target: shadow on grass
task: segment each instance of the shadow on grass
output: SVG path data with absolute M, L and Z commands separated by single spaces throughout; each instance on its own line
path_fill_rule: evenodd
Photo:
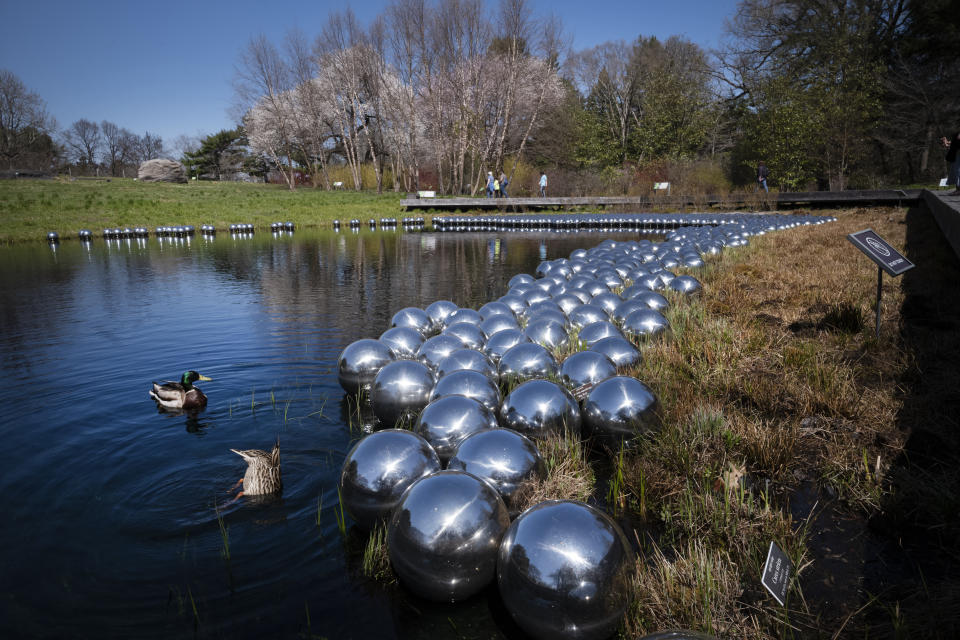
M 901 312 L 901 335 L 903 346 L 911 355 L 912 365 L 900 383 L 904 399 L 896 423 L 908 439 L 888 475 L 890 484 L 880 512 L 870 520 L 870 528 L 881 543 L 876 561 L 866 563 L 863 587 L 882 606 L 874 607 L 866 622 L 870 627 L 870 637 L 899 637 L 960 638 L 960 580 L 956 569 L 960 568 L 960 262 L 927 209 L 919 206 L 908 211 L 905 253 L 917 266 L 902 276 L 905 296 Z

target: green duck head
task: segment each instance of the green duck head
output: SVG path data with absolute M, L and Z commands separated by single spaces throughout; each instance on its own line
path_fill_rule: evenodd
M 192 387 L 192 383 L 198 381 L 208 381 L 212 380 L 211 378 L 204 376 L 193 370 L 189 370 L 182 375 L 181 382 L 185 390 L 190 390 Z

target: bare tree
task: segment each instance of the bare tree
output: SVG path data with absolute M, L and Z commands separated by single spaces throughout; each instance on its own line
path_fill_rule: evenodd
M 45 135 L 48 139 L 56 127 L 56 121 L 46 113 L 45 104 L 38 94 L 27 89 L 17 76 L 5 69 L 0 69 L 0 157 L 4 158 L 9 169 L 13 169 L 41 140 Z
M 121 172 L 121 151 L 122 135 L 121 128 L 116 124 L 104 119 L 100 124 L 100 129 L 102 133 L 104 152 L 104 163 L 107 165 L 112 176 L 119 176 Z
M 97 157 L 102 141 L 100 129 L 97 123 L 85 119 L 81 119 L 74 122 L 64 133 L 64 142 L 71 151 L 75 162 L 84 170 L 89 170 L 97 167 Z

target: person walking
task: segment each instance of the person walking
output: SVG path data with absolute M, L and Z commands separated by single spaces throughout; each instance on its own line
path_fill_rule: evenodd
M 960 131 L 953 133 L 953 138 L 941 137 L 941 143 L 947 150 L 945 159 L 950 163 L 948 177 L 948 186 L 954 187 L 954 191 L 946 195 L 955 196 L 960 195 Z
M 492 171 L 488 171 L 487 178 L 487 186 L 486 184 L 487 192 L 487 198 L 494 198 L 494 179 Z
M 548 181 L 545 172 L 541 172 L 539 183 L 539 191 L 540 197 L 546 197 L 546 193 Z
M 762 187 L 765 192 L 769 193 L 767 182 L 767 180 L 769 173 L 768 169 L 764 161 L 760 161 L 757 170 L 757 192 Z
M 494 193 L 496 198 L 500 198 L 502 194 L 501 193 L 501 184 L 499 180 L 500 179 L 494 178 Z
M 505 173 L 502 170 L 499 179 L 500 189 L 501 195 L 504 199 L 508 197 L 507 186 L 509 181 Z

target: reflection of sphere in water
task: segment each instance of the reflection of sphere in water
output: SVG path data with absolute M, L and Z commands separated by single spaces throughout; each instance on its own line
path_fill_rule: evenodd
M 531 438 L 542 438 L 554 434 L 562 435 L 566 431 L 576 435 L 580 433 L 581 419 L 578 403 L 568 391 L 555 383 L 547 380 L 535 379 L 526 382 L 517 387 L 504 399 L 500 412 L 502 426 L 513 429 Z
M 607 515 L 583 503 L 572 501 L 547 501 L 528 509 L 515 520 L 503 537 L 498 556 L 497 577 L 500 594 L 507 609 L 521 628 L 533 637 L 545 639 L 568 638 L 600 639 L 608 637 L 617 629 L 629 603 L 630 581 L 634 563 L 633 553 L 619 526 Z
M 387 429 L 366 436 L 353 447 L 346 457 L 339 480 L 340 496 L 346 510 L 361 528 L 371 530 L 379 519 L 387 519 L 408 486 L 421 477 L 441 470 L 441 463 L 436 453 L 426 440 L 410 431 L 397 429 Z
M 647 385 L 632 377 L 619 376 L 609 378 L 599 383 L 592 389 L 584 402 L 582 416 L 584 432 L 600 442 L 616 449 L 623 443 L 628 444 L 636 437 L 659 426 L 659 418 L 657 414 L 658 403 L 655 395 Z
M 380 336 L 379 340 L 388 346 L 393 352 L 397 359 L 415 359 L 418 351 L 424 340 L 423 336 L 417 331 L 409 327 L 394 327 L 387 330 Z
M 617 367 L 608 357 L 601 353 L 587 350 L 570 355 L 562 364 L 560 370 L 560 376 L 564 385 L 571 390 L 587 384 L 594 384 L 611 377 L 617 375 Z
M 513 509 L 512 498 L 521 486 L 536 479 L 543 479 L 546 474 L 546 467 L 537 447 L 530 439 L 510 429 L 490 429 L 471 435 L 460 442 L 447 465 L 447 469 L 467 471 L 489 482 L 497 489 L 509 508 Z
M 399 360 L 386 365 L 377 375 L 370 390 L 371 403 L 375 414 L 383 427 L 390 428 L 416 418 L 419 413 L 427 404 L 435 383 L 435 379 L 430 369 L 420 362 L 409 360 Z
M 350 394 L 356 394 L 360 391 L 369 389 L 379 371 L 386 365 L 396 360 L 394 354 L 388 346 L 380 341 L 368 338 L 359 340 L 352 343 L 345 348 L 338 359 L 338 380 L 343 389 Z
M 488 483 L 468 473 L 460 471 L 443 471 L 420 479 L 409 487 L 394 511 L 387 530 L 387 543 L 390 560 L 401 582 L 417 594 L 430 600 L 451 602 L 467 598 L 479 592 L 494 579 L 499 543 L 510 522 L 506 506 L 496 490 Z
M 498 427 L 495 413 L 478 401 L 462 395 L 450 395 L 430 402 L 422 411 L 414 427 L 415 432 L 427 440 L 437 453 L 442 463 L 446 463 L 453 454 L 457 446 L 467 437 L 478 432 Z

